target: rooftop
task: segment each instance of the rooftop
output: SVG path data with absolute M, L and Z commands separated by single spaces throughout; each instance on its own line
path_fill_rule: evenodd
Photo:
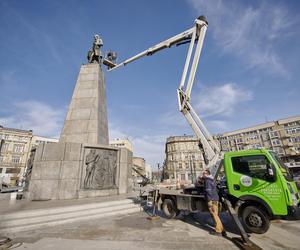
M 9 131 L 15 132 L 26 133 L 32 134 L 34 132 L 31 130 L 26 130 L 13 128 L 3 127 L 1 124 L 0 127 L 0 131 L 2 130 L 10 132 Z

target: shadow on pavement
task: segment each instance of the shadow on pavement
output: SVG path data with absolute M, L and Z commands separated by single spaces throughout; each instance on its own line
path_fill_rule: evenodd
M 194 222 L 195 224 L 195 226 L 201 225 L 201 228 L 207 228 L 210 230 L 209 231 L 214 228 L 214 222 L 210 214 L 206 212 L 201 212 L 203 213 L 194 213 L 189 215 L 190 219 L 189 221 Z M 229 214 L 227 213 L 221 213 L 220 216 L 220 218 L 226 231 L 234 234 L 238 234 L 239 236 L 239 231 L 233 220 Z

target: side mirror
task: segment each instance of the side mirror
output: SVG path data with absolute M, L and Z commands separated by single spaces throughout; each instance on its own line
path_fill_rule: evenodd
M 272 168 L 268 168 L 268 175 L 270 176 L 274 176 L 274 173 Z
M 271 164 L 267 164 L 267 173 L 270 181 L 275 181 L 276 177 L 274 169 L 273 169 Z

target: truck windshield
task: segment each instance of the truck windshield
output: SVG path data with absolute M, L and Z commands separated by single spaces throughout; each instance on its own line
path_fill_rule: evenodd
M 278 164 L 283 175 L 287 181 L 292 181 L 293 179 L 293 177 L 289 169 L 278 156 L 276 153 L 272 152 L 270 152 L 273 158 L 277 163 Z

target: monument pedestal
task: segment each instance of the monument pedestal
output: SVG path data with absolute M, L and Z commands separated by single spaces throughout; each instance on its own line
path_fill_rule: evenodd
M 127 193 L 131 191 L 131 174 L 132 152 L 126 149 L 107 146 L 102 145 L 74 143 L 50 143 L 48 144 L 41 144 L 36 151 L 27 198 L 31 200 L 68 199 L 73 199 L 102 196 L 114 195 Z M 99 156 L 92 169 L 89 186 L 84 186 L 87 179 L 87 160 L 88 156 L 92 150 Z
M 39 145 L 34 155 L 33 166 L 29 183 L 27 197 L 31 200 L 66 199 L 74 199 L 90 197 L 124 194 L 130 192 L 131 188 L 131 178 L 132 152 L 126 149 L 113 147 L 109 146 L 107 113 L 106 106 L 105 83 L 103 73 L 98 63 L 90 63 L 92 64 L 82 65 L 80 71 L 67 114 L 59 142 Z

